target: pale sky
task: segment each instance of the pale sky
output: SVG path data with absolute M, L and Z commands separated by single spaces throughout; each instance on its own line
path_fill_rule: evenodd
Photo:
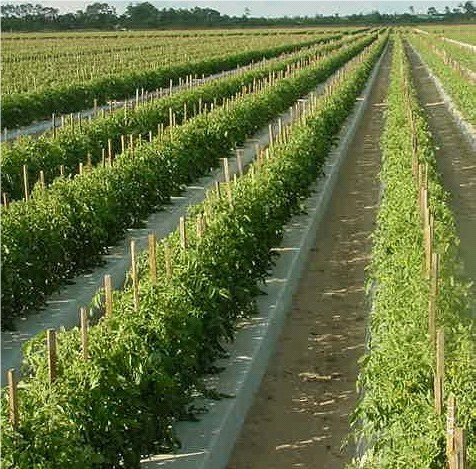
M 159 9 L 166 8 L 192 8 L 196 6 L 213 8 L 223 14 L 239 16 L 243 14 L 246 7 L 250 10 L 251 16 L 257 17 L 298 16 L 313 16 L 317 14 L 330 15 L 336 13 L 342 16 L 355 13 L 367 13 L 377 9 L 380 13 L 400 13 L 409 12 L 409 7 L 413 6 L 416 13 L 425 13 L 430 6 L 434 6 L 439 11 L 443 11 L 445 6 L 452 8 L 456 7 L 461 1 L 394 1 L 390 0 L 370 1 L 361 0 L 341 1 L 316 0 L 312 1 L 295 1 L 291 0 L 285 1 L 234 0 L 206 1 L 191 1 L 187 0 L 163 1 L 147 0 Z M 127 5 L 141 3 L 141 1 L 119 1 L 95 0 L 87 1 L 75 0 L 71 1 L 57 0 L 7 0 L 0 3 L 40 3 L 44 6 L 50 6 L 60 9 L 60 13 L 73 12 L 80 9 L 84 10 L 87 5 L 99 1 L 115 6 L 119 14 L 123 13 Z

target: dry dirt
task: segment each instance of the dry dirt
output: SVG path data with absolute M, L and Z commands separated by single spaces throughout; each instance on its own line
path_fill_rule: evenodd
M 378 174 L 380 166 L 379 140 L 383 125 L 383 114 L 388 82 L 390 54 L 387 53 L 373 89 L 369 105 L 358 128 L 343 166 L 330 204 L 293 301 L 293 305 L 267 370 L 236 444 L 227 469 L 342 468 L 354 451 L 351 444 L 346 450 L 341 450 L 342 441 L 350 431 L 349 417 L 357 402 L 356 381 L 358 373 L 358 358 L 364 353 L 366 325 L 368 310 L 365 293 L 366 269 L 370 258 L 371 242 L 379 196 Z

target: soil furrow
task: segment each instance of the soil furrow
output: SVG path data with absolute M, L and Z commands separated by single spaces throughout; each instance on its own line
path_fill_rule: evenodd
M 388 86 L 391 53 L 388 51 L 373 89 L 371 100 L 350 146 L 326 215 L 294 298 L 292 308 L 254 402 L 250 410 L 228 465 L 229 469 L 268 468 L 340 468 L 352 456 L 353 448 L 341 451 L 342 442 L 350 430 L 349 415 L 355 407 L 358 398 L 355 385 L 358 373 L 358 358 L 364 353 L 367 311 L 365 289 L 366 269 L 371 251 L 371 234 L 374 228 L 380 188 L 378 177 L 381 159 L 379 140 L 383 125 L 384 102 Z
M 435 84 L 429 75 L 426 68 L 407 43 L 406 50 L 412 69 L 412 75 L 420 104 L 425 111 L 435 147 L 436 162 L 443 186 L 450 195 L 450 205 L 455 218 L 457 232 L 460 239 L 460 254 L 464 267 L 464 274 L 473 284 L 473 311 L 475 306 L 476 288 L 476 253 L 475 249 L 476 233 L 476 155 L 459 126 L 455 123 L 452 114 L 444 103 Z

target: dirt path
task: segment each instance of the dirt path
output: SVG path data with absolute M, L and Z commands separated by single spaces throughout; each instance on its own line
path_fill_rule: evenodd
M 436 160 L 445 190 L 451 194 L 451 208 L 455 216 L 457 231 L 461 242 L 460 247 L 460 255 L 464 265 L 465 274 L 473 283 L 473 311 L 476 306 L 476 250 L 475 246 L 476 238 L 476 155 L 460 129 L 454 121 L 452 115 L 443 102 L 434 83 L 429 76 L 416 54 L 406 44 L 406 50 L 412 66 L 412 73 L 420 104 L 425 109 L 429 125 L 436 148 Z
M 341 468 L 350 456 L 340 450 L 343 439 L 350 432 L 349 415 L 356 404 L 357 397 L 355 384 L 358 372 L 357 359 L 364 353 L 366 321 L 365 268 L 369 261 L 371 246 L 370 235 L 373 231 L 379 194 L 378 172 L 380 167 L 380 154 L 378 143 L 383 124 L 383 103 L 387 91 L 390 54 L 386 54 L 368 106 L 350 148 L 350 152 L 342 168 L 328 211 L 321 225 L 324 229 L 319 233 L 293 302 L 293 306 L 254 402 L 250 410 L 228 465 L 228 469 L 238 469 Z

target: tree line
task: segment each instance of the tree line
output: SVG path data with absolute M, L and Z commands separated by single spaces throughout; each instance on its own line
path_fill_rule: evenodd
M 59 9 L 39 4 L 1 4 L 1 23 L 3 31 L 77 30 L 92 29 L 106 30 L 129 29 L 162 29 L 185 28 L 223 27 L 309 26 L 318 25 L 368 25 L 391 24 L 409 24 L 429 22 L 451 22 L 455 23 L 476 21 L 476 8 L 471 0 L 451 9 L 447 6 L 442 12 L 433 7 L 428 8 L 426 15 L 416 15 L 413 7 L 409 7 L 409 13 L 382 14 L 377 11 L 365 14 L 355 14 L 341 17 L 337 14 L 326 16 L 321 15 L 272 18 L 259 17 L 251 17 L 250 10 L 246 7 L 242 16 L 222 15 L 219 11 L 209 8 L 195 7 L 191 9 L 179 8 L 181 9 L 165 8 L 160 10 L 149 2 L 144 2 L 128 6 L 123 14 L 117 14 L 116 8 L 106 3 L 97 2 L 87 6 L 84 10 L 78 10 L 74 13 L 59 14 Z

